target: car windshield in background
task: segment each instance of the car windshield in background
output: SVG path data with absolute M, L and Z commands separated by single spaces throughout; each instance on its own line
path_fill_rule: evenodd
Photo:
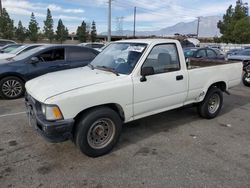
M 14 50 L 20 47 L 22 45 L 17 45 L 19 44 L 15 45 L 10 45 L 3 48 L 1 50 L 2 53 L 9 53 Z
M 12 60 L 17 61 L 27 58 L 35 54 L 41 50 L 45 48 L 41 46 L 42 47 L 37 47 L 32 49 L 20 54 L 21 55 L 15 56 L 17 57 L 12 58 Z
M 134 68 L 143 53 L 147 46 L 147 44 L 143 43 L 112 43 L 105 48 L 92 62 L 91 65 L 96 68 L 105 69 L 109 69 L 121 74 L 130 74 Z
M 24 49 L 26 46 L 24 45 L 21 46 L 15 49 L 8 53 L 12 54 L 16 54 L 20 51 Z
M 250 50 L 244 50 L 240 52 L 239 55 L 250 56 Z

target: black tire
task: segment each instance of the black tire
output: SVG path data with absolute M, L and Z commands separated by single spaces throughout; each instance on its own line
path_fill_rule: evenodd
M 243 76 L 242 80 L 244 85 L 248 87 L 250 87 L 250 82 L 249 82 L 246 80 L 248 75 L 246 72 Z M 248 79 L 249 79 L 249 78 L 248 77 Z
M 8 76 L 10 77 L 6 77 L 0 80 L 0 97 L 4 99 L 10 100 L 11 99 L 15 99 L 19 98 L 24 95 L 25 89 L 23 80 L 20 79 L 20 78 L 13 76 Z M 6 90 L 6 88 L 9 84 L 6 83 L 16 83 L 11 85 L 16 86 L 14 87 L 13 88 L 13 93 L 9 93 Z M 14 93 L 16 94 L 13 94 Z
M 211 87 L 208 91 L 204 99 L 201 103 L 199 103 L 198 107 L 198 111 L 199 115 L 203 118 L 210 119 L 215 118 L 219 113 L 222 107 L 223 103 L 223 94 L 221 90 L 216 87 Z M 213 105 L 214 101 L 214 99 L 218 99 L 218 105 Z M 214 106 L 214 108 L 210 108 L 213 106 Z
M 101 156 L 110 152 L 116 144 L 118 141 L 121 133 L 122 127 L 122 123 L 121 119 L 117 113 L 113 110 L 107 107 L 99 107 L 101 108 L 96 108 L 91 110 L 84 114 L 82 116 L 76 123 L 76 127 L 74 135 L 75 143 L 80 149 L 82 153 L 83 153 L 91 157 L 96 157 Z M 109 124 L 112 120 L 113 125 L 112 123 L 111 127 L 112 131 L 106 132 L 106 135 L 105 132 L 105 126 L 107 126 L 105 123 L 101 124 L 102 123 L 98 124 L 96 123 L 100 121 L 107 121 Z M 106 145 L 105 143 L 103 147 L 96 148 L 97 146 L 92 143 L 96 141 L 94 137 L 98 137 L 103 143 L 106 139 Z M 109 137 L 109 132 L 112 132 L 113 135 L 108 139 L 107 138 L 102 141 L 101 138 L 106 137 L 104 136 Z M 99 125 L 103 132 L 99 133 L 97 133 Z M 98 134 L 102 134 L 103 135 L 98 135 Z

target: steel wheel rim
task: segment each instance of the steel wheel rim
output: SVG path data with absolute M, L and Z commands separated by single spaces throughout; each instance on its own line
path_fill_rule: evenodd
M 88 131 L 87 138 L 88 143 L 92 148 L 96 149 L 100 149 L 104 148 L 109 144 L 110 144 L 114 137 L 115 133 L 115 125 L 113 121 L 111 119 L 107 118 L 103 118 L 98 120 L 93 123 Z
M 212 95 L 209 100 L 208 105 L 208 109 L 209 113 L 213 114 L 219 109 L 220 103 L 220 96 L 216 93 Z
M 22 92 L 22 86 L 20 82 L 16 80 L 12 79 L 14 80 L 8 80 L 3 83 L 2 87 L 2 91 L 4 95 L 11 98 L 19 96 Z

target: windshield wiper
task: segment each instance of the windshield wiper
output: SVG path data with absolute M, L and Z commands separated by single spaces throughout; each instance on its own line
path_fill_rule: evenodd
M 92 69 L 90 70 L 94 70 L 94 66 L 91 64 L 86 65 Z
M 108 71 L 113 73 L 117 76 L 119 76 L 119 73 L 112 68 L 104 66 L 96 66 L 96 68 L 100 68 L 99 69 Z

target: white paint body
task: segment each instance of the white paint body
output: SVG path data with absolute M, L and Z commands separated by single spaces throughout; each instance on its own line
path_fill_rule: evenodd
M 81 112 L 89 108 L 101 105 L 110 104 L 115 104 L 123 109 L 125 122 L 131 121 L 158 113 L 180 107 L 188 104 L 197 103 L 203 100 L 208 89 L 211 85 L 217 82 L 225 82 L 227 89 L 237 85 L 241 82 L 242 68 L 242 63 L 227 64 L 188 70 L 186 66 L 185 58 L 180 43 L 175 40 L 160 39 L 148 40 L 131 40 L 123 42 L 143 43 L 147 43 L 148 46 L 134 69 L 130 75 L 123 75 L 117 76 L 113 73 L 100 70 L 92 70 L 88 67 L 74 69 L 50 73 L 32 80 L 26 83 L 27 92 L 34 98 L 40 102 L 47 104 L 57 104 L 63 115 L 64 119 L 71 119 L 77 116 Z M 154 46 L 165 43 L 175 43 L 178 51 L 181 64 L 181 69 L 178 71 L 147 76 L 147 82 L 141 82 L 141 67 L 151 50 Z M 179 81 L 175 80 L 177 75 L 183 75 L 184 79 Z

